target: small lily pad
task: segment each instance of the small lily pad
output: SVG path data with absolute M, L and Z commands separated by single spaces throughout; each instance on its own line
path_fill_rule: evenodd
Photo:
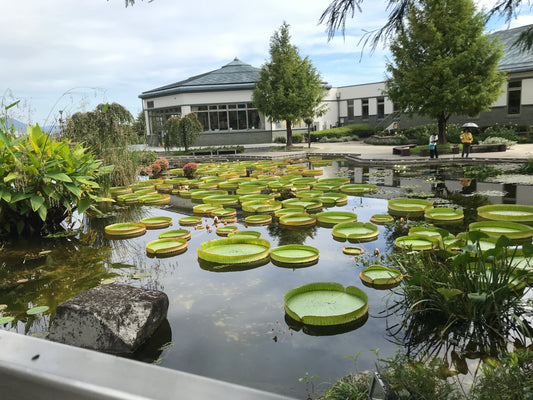
M 26 311 L 26 314 L 29 315 L 33 315 L 40 314 L 49 310 L 49 306 L 36 306 L 38 307 L 34 307 Z
M 151 274 L 149 273 L 136 273 L 131 276 L 134 279 L 139 279 L 151 277 Z
M 3 325 L 8 323 L 14 320 L 15 318 L 11 316 L 7 316 L 0 318 L 0 324 Z
M 115 283 L 116 281 L 116 279 L 112 278 L 106 278 L 108 279 L 104 279 L 100 281 L 100 284 L 105 284 L 103 285 Z

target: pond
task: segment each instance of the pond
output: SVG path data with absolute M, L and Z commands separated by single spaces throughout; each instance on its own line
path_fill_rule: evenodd
M 2 315 L 15 317 L 14 321 L 4 324 L 3 329 L 44 337 L 58 304 L 107 278 L 139 287 L 164 291 L 170 300 L 167 320 L 148 344 L 135 354 L 135 358 L 162 366 L 303 399 L 310 392 L 320 393 L 337 379 L 355 370 L 374 369 L 375 360 L 393 355 L 401 344 L 404 333 L 400 330 L 393 337 L 391 328 L 398 325 L 401 316 L 384 314 L 392 291 L 372 289 L 362 284 L 358 273 L 375 257 L 374 253 L 384 254 L 394 251 L 394 238 L 407 233 L 403 224 L 380 225 L 377 240 L 356 244 L 365 250 L 364 257 L 343 254 L 343 247 L 351 243 L 334 240 L 331 228 L 320 226 L 298 230 L 284 228 L 275 219 L 267 226 L 246 226 L 240 207 L 236 226 L 241 230 L 254 230 L 271 243 L 271 248 L 287 244 L 303 244 L 316 247 L 320 254 L 318 263 L 307 267 L 295 268 L 280 267 L 270 262 L 245 268 L 216 269 L 199 262 L 196 250 L 202 243 L 219 237 L 214 230 L 185 227 L 191 231 L 187 252 L 166 259 L 147 256 L 145 244 L 157 238 L 163 230 L 148 230 L 144 236 L 122 240 L 107 240 L 104 234 L 104 226 L 119 222 L 130 222 L 153 216 L 172 217 L 173 229 L 179 228 L 179 219 L 192 213 L 192 201 L 173 195 L 171 204 L 159 207 L 133 206 L 118 206 L 101 218 L 83 218 L 83 234 L 74 237 L 3 243 L 0 277 L 0 304 L 8 305 Z M 387 199 L 408 196 L 429 198 L 441 205 L 454 204 L 464 208 L 465 224 L 449 229 L 454 234 L 464 229 L 467 224 L 476 220 L 476 208 L 481 205 L 495 203 L 533 204 L 533 187 L 525 185 L 464 181 L 460 170 L 442 167 L 357 167 L 345 161 L 333 161 L 331 165 L 323 167 L 323 177 L 349 176 L 351 183 L 369 183 L 378 185 L 377 193 L 365 196 L 348 196 L 347 205 L 327 209 L 356 212 L 359 221 L 367 223 L 374 214 L 387 214 Z M 368 295 L 369 315 L 364 323 L 337 330 L 309 330 L 292 324 L 285 316 L 284 296 L 290 289 L 313 282 L 335 282 L 360 288 Z M 25 311 L 31 307 L 48 305 L 51 310 L 29 317 Z M 204 225 L 214 223 L 212 218 L 204 217 Z

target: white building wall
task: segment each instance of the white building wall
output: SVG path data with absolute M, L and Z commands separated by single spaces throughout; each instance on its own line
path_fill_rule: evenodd
M 522 82 L 522 95 L 521 104 L 524 105 L 533 105 L 533 78 L 528 78 L 530 79 L 523 79 Z

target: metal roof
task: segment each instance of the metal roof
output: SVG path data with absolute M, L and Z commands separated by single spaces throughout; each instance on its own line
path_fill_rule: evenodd
M 234 60 L 218 69 L 202 74 L 194 76 L 182 81 L 143 92 L 139 97 L 143 99 L 179 93 L 212 91 L 231 90 L 246 90 L 253 89 L 256 82 L 259 78 L 260 69 L 245 63 L 236 58 Z
M 518 46 L 514 46 L 514 44 L 520 35 L 525 31 L 533 29 L 533 24 L 524 26 L 495 32 L 489 36 L 497 38 L 504 44 L 504 54 L 499 63 L 499 69 L 510 73 L 514 73 L 528 71 L 533 71 L 533 49 L 524 51 Z

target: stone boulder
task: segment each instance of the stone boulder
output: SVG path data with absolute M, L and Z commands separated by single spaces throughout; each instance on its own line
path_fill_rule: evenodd
M 141 289 L 125 285 L 112 284 L 98 286 L 80 293 L 75 297 L 64 302 L 57 307 L 56 314 L 52 322 L 48 338 L 53 341 L 114 354 L 124 354 L 134 352 L 141 344 L 147 340 L 161 323 L 166 319 L 169 303 L 167 295 L 161 291 Z

